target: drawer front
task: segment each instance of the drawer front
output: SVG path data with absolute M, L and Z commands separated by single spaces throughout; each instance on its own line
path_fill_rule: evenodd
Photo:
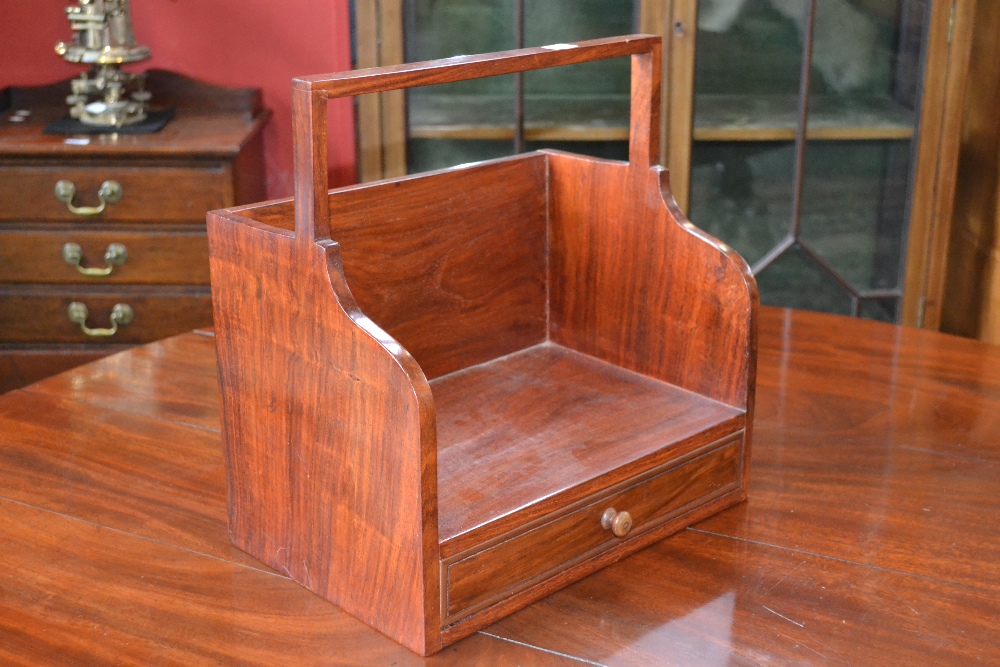
M 209 285 L 209 272 L 207 236 L 203 231 L 181 232 L 118 232 L 111 230 L 84 230 L 75 225 L 64 230 L 24 231 L 0 231 L 0 283 L 85 283 L 89 285 L 135 283 L 190 285 Z M 112 268 L 108 275 L 85 275 L 63 257 L 68 243 L 79 247 L 80 268 L 100 271 Z M 119 244 L 125 251 L 123 262 L 118 247 L 111 248 L 113 244 Z M 113 259 L 111 265 L 105 260 L 110 248 Z
M 204 222 L 206 211 L 229 206 L 231 184 L 227 180 L 227 172 L 221 166 L 207 167 L 54 166 L 24 166 L 0 165 L 0 221 L 27 221 L 31 220 L 62 221 L 96 220 L 138 222 Z M 98 192 L 105 181 L 114 181 L 122 187 L 120 201 L 106 204 L 101 214 L 83 215 L 71 212 L 66 203 L 57 199 L 53 191 L 58 181 L 72 182 L 76 190 L 71 203 L 77 207 L 100 207 Z
M 557 572 L 643 533 L 681 514 L 689 509 L 737 488 L 739 483 L 742 433 L 679 465 L 674 462 L 646 474 L 640 481 L 627 482 L 609 495 L 566 513 L 510 538 L 501 538 L 498 543 L 470 555 L 460 555 L 444 565 L 443 581 L 447 591 L 446 602 L 448 623 L 542 580 L 549 574 Z M 631 514 L 632 528 L 623 538 L 616 537 L 610 529 L 602 526 L 602 516 L 610 508 Z
M 61 343 L 130 344 L 144 343 L 210 325 L 212 320 L 211 299 L 207 289 L 202 294 L 162 293 L 152 295 L 133 290 L 122 290 L 120 294 L 104 291 L 98 293 L 86 292 L 74 293 L 70 291 L 62 295 L 0 293 L 0 343 Z M 119 327 L 112 336 L 89 335 L 69 318 L 68 311 L 72 302 L 83 303 L 89 312 L 84 325 L 92 329 L 112 329 L 111 314 L 116 303 L 131 307 L 133 317 L 131 323 Z

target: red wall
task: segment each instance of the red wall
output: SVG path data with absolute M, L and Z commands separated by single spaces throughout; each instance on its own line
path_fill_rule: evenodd
M 138 67 L 168 69 L 217 85 L 261 87 L 265 106 L 274 113 L 264 133 L 268 197 L 287 197 L 292 193 L 290 94 L 291 79 L 295 76 L 350 69 L 349 9 L 347 0 L 286 0 L 269 2 L 246 0 L 131 0 L 136 39 L 151 49 L 153 57 Z M 63 9 L 69 2 L 57 0 L 32 1 L 0 0 L 0 86 L 48 83 L 77 75 L 82 68 L 65 63 L 52 50 L 56 41 L 70 39 L 71 33 Z M 349 100 L 338 100 L 330 103 L 330 186 L 353 183 L 355 178 L 353 109 Z

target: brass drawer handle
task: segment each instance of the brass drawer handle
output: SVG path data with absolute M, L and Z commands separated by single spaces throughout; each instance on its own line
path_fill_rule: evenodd
M 108 204 L 113 204 L 121 200 L 123 193 L 122 187 L 118 182 L 111 180 L 104 181 L 98 190 L 98 197 L 100 201 L 100 205 L 96 207 L 76 206 L 72 203 L 76 193 L 76 187 L 73 182 L 66 180 L 60 180 L 55 184 L 54 195 L 57 200 L 65 203 L 69 211 L 80 216 L 94 216 L 103 212 Z
M 78 244 L 70 242 L 64 245 L 62 249 L 62 259 L 68 264 L 75 267 L 80 274 L 91 277 L 101 277 L 110 275 L 116 266 L 120 266 L 126 262 L 128 256 L 126 247 L 120 243 L 110 243 L 103 256 L 107 266 L 103 268 L 81 266 L 82 256 L 82 247 Z
M 621 538 L 626 536 L 630 531 L 633 525 L 632 518 L 630 514 L 626 511 L 618 512 L 613 508 L 606 509 L 601 518 L 601 524 L 604 529 L 612 531 L 614 535 Z
M 89 311 L 86 305 L 80 302 L 72 302 L 68 308 L 67 314 L 70 321 L 79 325 L 82 332 L 88 336 L 97 337 L 108 337 L 116 334 L 120 326 L 126 326 L 134 320 L 134 313 L 130 305 L 119 303 L 114 305 L 111 312 L 110 319 L 112 324 L 111 328 L 91 328 L 86 325 L 86 321 L 89 315 Z

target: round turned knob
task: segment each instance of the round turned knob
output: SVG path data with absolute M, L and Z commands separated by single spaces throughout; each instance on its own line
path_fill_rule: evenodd
M 618 537 L 625 537 L 630 531 L 633 524 L 631 515 L 626 511 L 619 512 L 612 508 L 608 508 L 603 514 L 601 520 L 602 527 L 607 530 L 611 530 L 614 535 Z

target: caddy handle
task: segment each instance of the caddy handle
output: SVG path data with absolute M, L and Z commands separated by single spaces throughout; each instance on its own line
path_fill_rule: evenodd
M 329 238 L 327 130 L 327 102 L 331 99 L 502 75 L 626 56 L 632 57 L 629 162 L 634 168 L 647 169 L 655 164 L 659 143 L 661 38 L 649 35 L 624 36 L 475 55 L 465 55 L 430 61 L 304 77 L 294 79 L 292 112 L 295 189 L 295 235 L 303 244 Z

